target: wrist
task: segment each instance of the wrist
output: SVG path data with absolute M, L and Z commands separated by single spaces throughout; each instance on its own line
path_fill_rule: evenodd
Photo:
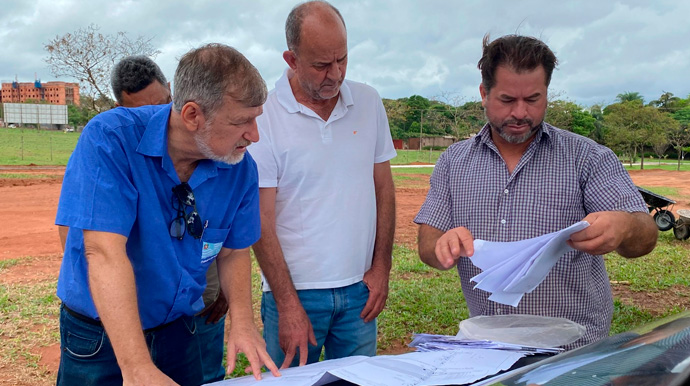
M 129 358 L 122 361 L 123 362 L 118 361 L 121 371 L 123 379 L 126 384 L 141 377 L 142 375 L 152 371 L 156 371 L 158 370 L 151 360 L 150 355 L 145 358 L 140 358 L 143 359 L 139 361 Z
M 280 291 L 280 295 L 276 297 L 276 291 L 272 292 L 277 309 L 280 314 L 284 313 L 288 313 L 293 311 L 302 309 L 302 305 L 296 290 L 293 288 L 292 290 L 284 291 Z
M 383 273 L 388 273 L 391 271 L 392 267 L 391 259 L 375 259 L 377 258 L 373 259 L 372 264 L 370 268 L 370 270 Z

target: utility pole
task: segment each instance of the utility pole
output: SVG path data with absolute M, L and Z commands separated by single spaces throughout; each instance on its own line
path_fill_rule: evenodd
M 420 128 L 419 147 L 419 151 L 422 151 L 422 140 L 423 122 L 423 118 L 424 110 L 421 110 L 420 119 Z

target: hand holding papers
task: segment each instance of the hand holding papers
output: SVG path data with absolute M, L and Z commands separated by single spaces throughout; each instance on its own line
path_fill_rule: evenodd
M 565 229 L 530 239 L 513 242 L 492 242 L 481 240 L 474 240 L 474 254 L 471 259 L 472 263 L 483 271 L 478 275 L 474 276 L 471 280 L 477 283 L 474 287 L 492 293 L 488 300 L 517 307 L 524 294 L 533 291 L 545 278 L 551 269 L 564 254 L 573 250 L 566 242 L 572 234 L 581 231 L 590 225 L 587 221 L 581 221 Z

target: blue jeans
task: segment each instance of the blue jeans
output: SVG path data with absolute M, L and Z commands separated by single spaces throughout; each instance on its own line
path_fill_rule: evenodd
M 209 383 L 223 380 L 225 376 L 225 367 L 223 366 L 224 348 L 224 328 L 226 316 L 223 316 L 217 323 L 206 323 L 208 316 L 195 316 L 195 321 L 202 363 L 203 377 L 204 383 Z
M 103 327 L 95 321 L 76 316 L 70 313 L 61 306 L 60 315 L 61 355 L 57 381 L 57 385 L 99 386 L 122 385 L 123 379 L 112 347 Z M 199 345 L 195 335 L 195 324 L 192 316 L 180 318 L 164 326 L 145 331 L 145 338 L 152 359 L 157 368 L 181 385 L 197 386 L 203 383 Z
M 318 362 L 322 349 L 325 349 L 325 359 L 333 359 L 356 355 L 375 356 L 376 352 L 377 327 L 376 320 L 366 323 L 360 318 L 360 314 L 369 296 L 369 290 L 362 281 L 345 287 L 328 289 L 298 290 L 298 296 L 311 322 L 317 342 L 316 346 L 308 345 L 308 363 Z M 272 292 L 264 292 L 262 298 L 261 313 L 264 326 L 263 335 L 267 345 L 267 351 L 277 366 L 281 366 L 286 355 L 279 346 L 279 335 L 278 312 Z M 299 364 L 299 350 L 291 364 L 295 366 Z

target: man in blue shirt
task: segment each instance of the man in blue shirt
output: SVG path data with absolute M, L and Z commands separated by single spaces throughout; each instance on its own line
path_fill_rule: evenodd
M 268 91 L 258 72 L 237 50 L 218 44 L 211 44 L 191 51 L 182 57 L 175 76 L 175 102 L 171 105 L 147 106 L 136 109 L 115 109 L 96 116 L 86 127 L 66 169 L 56 223 L 70 227 L 58 283 L 58 295 L 63 301 L 60 317 L 62 355 L 57 384 L 98 384 L 195 385 L 203 383 L 194 315 L 203 308 L 202 294 L 206 284 L 205 275 L 210 264 L 217 262 L 221 286 L 229 301 L 231 324 L 228 345 L 228 372 L 233 370 L 237 351 L 245 352 L 257 379 L 262 365 L 279 375 L 253 322 L 251 302 L 249 246 L 259 238 L 260 232 L 256 165 L 249 155 L 245 156 L 246 146 L 259 139 L 255 119 L 260 114 Z

